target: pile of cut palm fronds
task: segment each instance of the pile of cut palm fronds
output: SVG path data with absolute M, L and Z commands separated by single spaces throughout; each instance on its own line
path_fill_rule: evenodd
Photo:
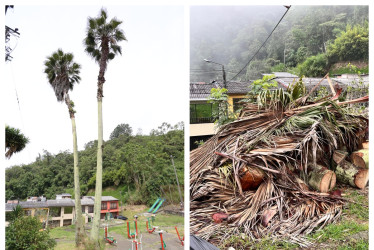
M 341 215 L 344 198 L 334 193 L 315 191 L 309 184 L 310 172 L 314 171 L 319 164 L 329 169 L 334 151 L 343 148 L 350 152 L 357 150 L 369 121 L 363 117 L 352 115 L 346 112 L 345 105 L 353 103 L 369 101 L 367 97 L 339 103 L 336 96 L 322 99 L 316 102 L 308 102 L 309 95 L 304 94 L 298 98 L 292 97 L 292 91 L 277 90 L 272 92 L 268 91 L 260 94 L 256 103 L 245 104 L 240 116 L 236 121 L 222 126 L 216 134 L 201 146 L 190 153 L 190 190 L 191 232 L 215 244 L 219 244 L 233 235 L 244 233 L 254 240 L 269 236 L 297 244 L 306 248 L 310 242 L 304 237 L 313 231 L 337 220 Z M 334 180 L 329 180 L 328 191 Z M 246 179 L 253 182 L 246 186 Z

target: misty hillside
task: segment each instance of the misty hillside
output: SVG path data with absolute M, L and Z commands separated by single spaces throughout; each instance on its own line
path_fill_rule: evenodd
M 195 6 L 191 8 L 190 27 L 190 57 L 191 81 L 203 81 L 222 80 L 222 71 L 221 66 L 203 62 L 205 58 L 224 65 L 228 81 L 242 69 L 266 39 L 287 9 L 283 6 Z M 368 15 L 368 6 L 292 6 L 270 38 L 254 59 L 243 72 L 234 80 L 253 80 L 258 78 L 261 72 L 269 72 L 273 66 L 280 70 L 292 71 L 310 57 L 321 54 L 326 57 L 325 71 L 334 63 L 340 60 L 329 54 L 329 50 L 333 52 L 332 46 L 337 38 L 356 25 L 363 28 L 366 35 Z M 351 60 L 367 60 L 366 55 L 368 49 L 367 36 L 359 35 L 367 39 L 360 43 L 362 53 L 352 53 L 359 56 Z

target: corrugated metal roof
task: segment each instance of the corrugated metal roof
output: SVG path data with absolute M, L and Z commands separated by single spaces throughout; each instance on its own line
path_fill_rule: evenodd
M 224 87 L 223 83 L 213 82 L 215 83 L 202 83 L 198 82 L 200 83 L 190 83 L 190 100 L 207 100 L 211 92 L 212 87 L 213 88 L 218 88 L 218 87 L 222 88 Z M 228 90 L 227 94 L 245 94 L 250 90 L 249 86 L 251 82 L 228 82 L 226 85 L 227 90 Z
M 270 74 L 271 73 L 263 74 L 262 74 L 263 76 L 268 75 L 275 75 L 275 77 L 284 78 L 298 78 L 298 76 L 296 75 L 294 75 L 288 72 L 273 72 Z
M 19 204 L 10 203 L 6 203 L 5 206 L 5 212 L 9 212 L 14 210 L 12 209 L 18 205 Z
M 75 206 L 75 202 L 73 200 L 69 199 L 61 199 L 57 200 L 49 200 L 47 201 L 48 205 L 48 207 L 64 207 Z
M 75 207 L 75 201 L 71 199 L 68 198 L 64 199 L 50 200 L 38 202 L 32 201 L 20 201 L 19 204 L 22 208 L 37 208 L 58 207 Z M 94 205 L 94 197 L 92 196 L 84 196 L 81 200 L 81 205 Z M 102 201 L 118 201 L 118 199 L 114 197 L 110 196 L 102 196 Z M 8 211 L 12 211 L 13 209 L 17 204 L 12 204 L 6 203 L 5 206 L 5 210 Z
M 23 208 L 46 208 L 48 207 L 48 203 L 45 201 L 40 202 L 30 201 L 23 201 L 25 202 L 20 202 L 19 205 Z
M 81 203 L 82 207 L 84 205 L 94 205 L 94 197 L 86 197 L 88 196 L 84 197 L 81 199 Z
M 118 199 L 114 198 L 116 197 L 108 196 L 102 196 L 102 201 L 118 201 Z

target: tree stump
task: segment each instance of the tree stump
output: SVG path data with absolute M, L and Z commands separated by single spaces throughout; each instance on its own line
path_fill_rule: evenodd
M 337 167 L 335 172 L 336 174 L 337 180 L 341 183 L 348 184 L 354 187 L 360 188 L 361 189 L 365 188 L 368 182 L 369 177 L 369 173 L 368 169 L 361 168 L 349 162 L 344 160 Z
M 321 165 L 317 164 L 313 170 L 309 173 L 309 184 L 313 189 L 323 193 L 325 193 L 329 191 L 335 187 L 336 181 L 336 176 L 334 172 Z
M 351 157 L 351 162 L 355 165 L 361 168 L 369 168 L 369 150 L 367 149 L 361 149 L 361 150 L 353 152 L 350 157 Z

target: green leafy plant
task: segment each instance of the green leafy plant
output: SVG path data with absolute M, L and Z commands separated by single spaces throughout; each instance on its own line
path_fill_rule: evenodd
M 325 75 L 327 71 L 328 67 L 328 62 L 327 57 L 326 55 L 321 53 L 317 55 L 308 57 L 305 61 L 297 66 L 298 71 L 298 75 L 304 75 L 310 77 L 317 77 Z
M 42 225 L 36 217 L 26 216 L 21 216 L 12 221 L 6 229 L 6 249 L 18 250 L 25 249 L 37 250 L 38 249 L 53 249 L 57 242 L 49 236 L 49 230 L 42 231 Z
M 228 95 L 226 94 L 228 90 L 224 88 L 213 88 L 212 87 L 210 96 L 208 98 L 208 103 L 212 103 L 214 108 L 212 112 L 212 115 L 215 121 L 215 123 L 218 127 L 230 122 L 234 120 L 235 118 L 235 114 L 229 110 Z
M 253 95 L 256 95 L 260 93 L 261 91 L 266 90 L 273 87 L 278 87 L 278 83 L 274 80 L 275 76 L 274 74 L 270 75 L 264 75 L 262 79 L 260 79 L 253 81 L 251 85 L 251 89 L 250 93 Z
M 369 52 L 369 34 L 368 23 L 366 22 L 363 26 L 359 25 L 352 26 L 348 24 L 346 27 L 346 31 L 341 33 L 335 40 L 333 43 L 328 46 L 327 52 L 330 64 L 331 63 L 339 61 L 354 60 L 362 60 L 360 59 L 368 60 Z

